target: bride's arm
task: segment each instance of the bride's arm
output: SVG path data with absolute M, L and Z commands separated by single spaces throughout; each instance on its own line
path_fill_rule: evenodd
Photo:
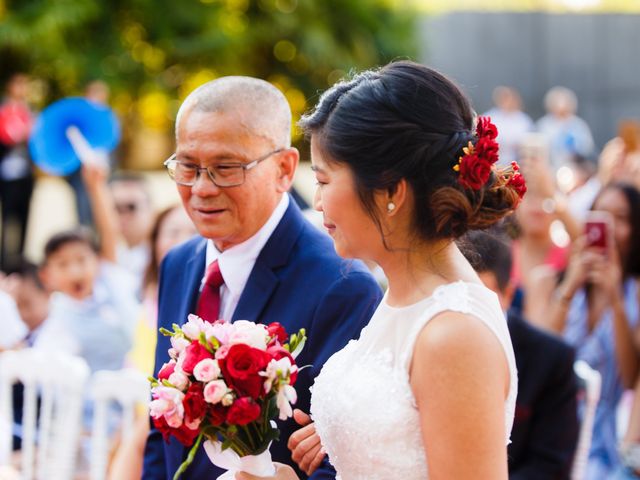
M 508 476 L 505 434 L 505 418 L 504 403 L 509 387 L 509 374 L 507 362 L 499 341 L 489 328 L 476 318 L 456 312 L 445 312 L 433 318 L 419 334 L 414 351 L 410 372 L 412 388 L 418 405 L 423 439 L 427 455 L 429 480 L 469 479 L 478 480 L 507 480 Z

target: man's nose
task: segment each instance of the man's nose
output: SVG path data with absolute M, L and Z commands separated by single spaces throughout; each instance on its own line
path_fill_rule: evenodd
M 216 185 L 214 183 L 210 177 L 208 172 L 204 170 L 201 170 L 198 175 L 194 184 L 191 188 L 193 194 L 199 196 L 204 197 L 219 194 L 221 189 Z

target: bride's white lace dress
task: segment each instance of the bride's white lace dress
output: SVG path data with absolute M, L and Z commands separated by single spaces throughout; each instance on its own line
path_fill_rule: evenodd
M 325 364 L 313 387 L 311 409 L 317 431 L 333 465 L 342 480 L 408 479 L 427 479 L 426 455 L 421 436 L 419 415 L 409 382 L 408 370 L 417 336 L 430 319 L 444 311 L 456 311 L 473 315 L 485 324 L 498 338 L 505 352 L 510 371 L 510 387 L 505 406 L 505 444 L 508 443 L 514 415 L 517 386 L 517 376 L 514 355 L 505 318 L 495 294 L 481 285 L 462 282 L 457 282 L 438 287 L 431 296 L 407 307 L 396 308 L 388 305 L 385 297 L 366 328 L 362 332 L 359 340 L 353 340 L 342 350 L 333 355 Z

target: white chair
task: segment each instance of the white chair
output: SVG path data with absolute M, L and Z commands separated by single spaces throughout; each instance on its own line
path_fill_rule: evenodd
M 109 408 L 111 404 L 115 403 L 122 407 L 122 422 L 121 435 L 123 440 L 129 439 L 133 431 L 135 408 L 137 404 L 147 405 L 150 400 L 150 382 L 141 372 L 131 369 L 124 369 L 116 371 L 99 371 L 94 373 L 91 384 L 91 393 L 94 403 L 94 413 L 91 440 L 90 465 L 90 480 L 105 480 L 107 471 L 109 444 Z
M 84 390 L 89 374 L 89 369 L 85 361 L 81 358 L 61 352 L 46 352 L 35 349 L 26 349 L 17 351 L 10 351 L 0 354 L 0 418 L 12 425 L 12 398 L 11 391 L 13 383 L 20 382 L 24 385 L 24 397 L 22 427 L 21 476 L 22 480 L 67 480 L 73 477 L 81 427 Z M 39 416 L 37 412 L 37 398 L 39 394 L 41 402 Z M 5 451 L 0 454 L 0 458 L 9 458 L 10 452 Z M 8 443 L 0 442 L 4 447 L 12 445 L 10 439 Z M 13 435 L 10 430 L 2 435 Z
M 591 367 L 584 361 L 579 360 L 574 363 L 574 370 L 579 380 L 579 389 L 584 393 L 583 398 L 584 405 L 583 412 L 576 451 L 574 457 L 571 474 L 571 480 L 583 480 L 585 471 L 588 461 L 596 409 L 600 398 L 601 390 L 601 376 L 599 372 Z

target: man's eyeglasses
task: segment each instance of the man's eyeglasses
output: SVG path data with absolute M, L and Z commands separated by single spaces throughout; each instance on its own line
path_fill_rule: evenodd
M 196 164 L 177 160 L 175 154 L 168 158 L 164 163 L 169 175 L 177 184 L 185 186 L 193 186 L 196 182 L 201 172 L 206 171 L 211 181 L 218 187 L 230 187 L 242 185 L 245 180 L 245 172 L 253 168 L 271 156 L 284 150 L 285 149 L 278 149 L 268 153 L 261 157 L 248 163 L 231 162 L 227 163 L 222 163 L 205 167 L 200 167 Z

